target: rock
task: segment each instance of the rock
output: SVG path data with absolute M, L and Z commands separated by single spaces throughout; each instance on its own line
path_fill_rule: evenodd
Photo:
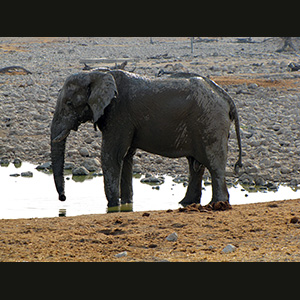
M 85 139 L 85 143 L 90 144 L 95 140 L 90 137 L 88 137 Z
M 140 180 L 141 183 L 156 184 L 160 184 L 164 183 L 164 179 L 161 177 L 157 178 L 152 176 L 151 177 L 147 177 Z
M 21 175 L 23 177 L 33 177 L 33 173 L 30 171 L 26 171 L 28 172 L 22 172 Z
M 126 257 L 127 255 L 127 251 L 122 251 L 124 252 L 121 252 L 115 255 L 116 258 Z
M 0 160 L 0 164 L 3 165 L 9 165 L 10 162 L 8 158 L 3 158 L 1 159 Z
M 89 172 L 85 167 L 81 166 L 76 168 L 75 167 L 72 171 L 72 174 L 75 176 L 80 176 L 89 175 Z
M 46 162 L 42 164 L 37 166 L 36 169 L 39 170 L 49 169 L 53 166 L 52 165 L 50 161 L 48 162 Z
M 287 174 L 292 172 L 292 170 L 284 166 L 283 165 L 280 169 L 280 173 L 283 174 Z
M 70 170 L 74 168 L 75 167 L 75 163 L 73 162 L 65 162 L 64 167 L 65 170 Z
M 281 128 L 282 127 L 278 124 L 276 124 L 272 126 L 272 129 L 275 131 L 279 131 Z
M 34 85 L 34 81 L 31 77 L 26 83 L 27 86 L 31 86 Z
M 298 217 L 294 217 L 290 219 L 290 223 L 295 224 L 299 222 L 299 218 Z
M 241 184 L 250 185 L 255 185 L 255 183 L 253 177 L 245 173 L 244 173 L 239 177 L 239 181 L 243 183 Z
M 290 184 L 290 186 L 294 186 L 294 187 L 298 185 L 298 183 L 297 179 L 291 179 Z
M 250 89 L 254 89 L 258 88 L 258 85 L 256 83 L 252 83 L 248 85 L 249 90 Z
M 172 233 L 166 237 L 166 240 L 169 241 L 173 242 L 177 241 L 178 237 L 177 233 L 175 232 L 173 233 Z
M 160 157 L 159 157 L 154 161 L 159 164 L 163 163 L 163 159 Z
M 100 170 L 101 166 L 101 165 L 98 159 L 94 158 L 88 158 L 90 159 L 86 159 L 83 163 L 82 166 L 84 166 L 88 171 L 93 172 Z
M 86 157 L 88 157 L 90 155 L 88 149 L 85 147 L 83 147 L 78 150 L 81 156 Z
M 258 186 L 263 186 L 265 183 L 265 181 L 263 177 L 259 176 L 256 178 L 255 179 L 255 185 Z
M 138 174 L 142 173 L 142 170 L 139 164 L 134 164 L 133 167 L 133 174 Z
M 11 174 L 8 176 L 15 177 L 19 177 L 21 175 L 17 173 L 13 173 L 15 174 Z
M 222 249 L 222 253 L 227 254 L 227 253 L 231 253 L 236 251 L 236 247 L 234 246 L 235 245 L 229 244 L 224 248 Z
M 22 163 L 21 159 L 17 158 L 15 158 L 13 162 L 14 165 L 21 165 Z

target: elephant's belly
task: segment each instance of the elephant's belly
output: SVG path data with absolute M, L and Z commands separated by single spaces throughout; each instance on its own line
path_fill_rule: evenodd
M 193 154 L 193 147 L 191 139 L 186 135 L 163 134 L 150 134 L 141 136 L 137 136 L 133 143 L 133 147 L 152 153 L 160 155 L 167 157 L 175 158 L 179 157 L 192 156 Z

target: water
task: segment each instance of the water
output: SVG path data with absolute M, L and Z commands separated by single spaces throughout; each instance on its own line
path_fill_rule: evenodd
M 68 175 L 65 176 L 65 184 L 67 200 L 64 202 L 59 201 L 55 187 L 52 174 L 36 170 L 35 165 L 24 162 L 17 168 L 12 164 L 0 167 L 0 176 L 1 180 L 0 193 L 0 218 L 5 219 L 67 216 L 72 216 L 86 214 L 99 214 L 107 212 L 107 201 L 104 194 L 103 177 L 99 176 L 95 177 L 91 176 L 87 178 L 79 176 L 75 177 Z M 139 182 L 142 177 L 133 179 L 133 187 L 134 193 L 133 204 L 123 205 L 116 210 L 129 211 L 159 210 L 176 209 L 182 206 L 178 203 L 184 196 L 187 188 L 181 183 L 174 183 L 172 176 L 164 176 L 165 179 L 163 184 L 159 185 L 159 189 L 154 188 L 151 185 Z M 229 188 L 230 198 L 231 205 L 300 198 L 300 190 L 295 191 L 286 186 L 280 186 L 276 192 L 271 191 L 265 192 L 249 192 L 239 184 Z M 201 204 L 205 206 L 211 199 L 211 186 L 209 185 L 203 190 L 202 195 Z M 10 175 L 16 173 L 20 174 L 31 170 L 33 177 L 11 177 Z

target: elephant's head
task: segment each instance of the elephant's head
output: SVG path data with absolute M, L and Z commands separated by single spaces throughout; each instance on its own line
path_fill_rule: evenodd
M 53 172 L 56 188 L 59 195 L 59 199 L 63 202 L 66 198 L 64 192 L 64 180 L 63 173 L 64 165 L 65 147 L 66 139 L 71 130 L 77 130 L 80 124 L 89 121 L 96 123 L 100 117 L 104 114 L 104 109 L 110 104 L 112 99 L 117 95 L 117 87 L 113 76 L 109 73 L 105 73 L 97 71 L 87 73 L 80 73 L 69 76 L 66 80 L 62 89 L 59 94 L 52 122 L 51 127 L 51 155 Z

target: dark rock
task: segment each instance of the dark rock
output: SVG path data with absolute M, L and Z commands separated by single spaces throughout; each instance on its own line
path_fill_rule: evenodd
M 298 217 L 294 217 L 290 219 L 290 223 L 295 224 L 299 222 L 299 218 Z
M 21 175 L 23 177 L 33 177 L 33 173 L 30 171 L 26 171 L 28 172 L 22 172 Z
M 50 169 L 52 166 L 51 162 L 47 162 L 45 163 L 44 163 L 40 165 L 39 165 L 35 168 L 38 170 Z

